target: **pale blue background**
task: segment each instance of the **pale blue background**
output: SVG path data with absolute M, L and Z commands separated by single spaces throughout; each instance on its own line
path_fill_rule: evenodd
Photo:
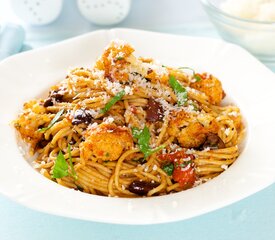
M 217 240 L 221 239 L 256 240 L 266 239 L 270 240 L 275 239 L 275 184 L 246 199 L 226 207 L 204 215 L 191 219 L 174 223 L 145 226 L 125 226 L 88 222 L 64 218 L 41 213 L 28 209 L 0 196 L 0 240 L 16 240 L 39 239 L 44 240 L 97 239 L 127 239 L 131 240 L 150 239 L 184 239 Z M 199 4 L 198 0 L 133 0 L 133 5 L 130 14 L 125 21 L 117 26 L 122 27 L 129 27 L 181 34 L 204 36 L 218 37 L 214 29 L 207 19 Z M 77 11 L 73 0 L 66 0 L 61 17 L 53 24 L 40 28 L 27 28 L 27 44 L 35 48 L 98 28 L 82 19 Z

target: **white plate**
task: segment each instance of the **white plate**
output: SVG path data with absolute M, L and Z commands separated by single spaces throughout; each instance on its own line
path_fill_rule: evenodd
M 274 182 L 275 178 L 275 162 L 273 151 L 275 147 L 274 135 L 275 131 L 275 115 L 274 111 L 275 97 L 275 75 L 248 53 L 239 47 L 219 40 L 169 35 L 157 33 L 123 29 L 115 29 L 107 31 L 98 31 L 41 49 L 28 52 L 9 58 L 0 64 L 1 87 L 0 94 L 0 151 L 1 155 L 0 192 L 21 204 L 43 212 L 75 218 L 103 222 L 125 224 L 147 224 L 168 222 L 190 218 L 222 207 L 244 198 L 260 190 Z M 188 66 L 203 71 L 208 71 L 220 78 L 227 93 L 241 109 L 247 123 L 247 135 L 245 145 L 239 158 L 228 170 L 213 180 L 198 187 L 178 193 L 159 197 L 133 199 L 111 198 L 90 195 L 68 189 L 48 180 L 33 169 L 29 163 L 23 158 L 19 151 L 14 131 L 9 123 L 15 119 L 24 102 L 45 92 L 48 87 L 65 77 L 68 68 L 80 66 L 90 66 L 101 53 L 106 45 L 114 38 L 120 38 L 132 44 L 136 50 L 136 54 L 156 58 L 164 64 L 179 66 Z

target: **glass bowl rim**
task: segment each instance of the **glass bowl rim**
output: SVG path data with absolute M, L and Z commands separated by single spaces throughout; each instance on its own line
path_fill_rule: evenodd
M 275 28 L 275 21 L 262 21 L 250 19 L 247 19 L 239 17 L 229 14 L 224 11 L 223 11 L 218 7 L 214 4 L 213 4 L 211 0 L 201 0 L 201 1 L 205 8 L 207 8 L 213 11 L 230 19 L 237 21 L 243 22 L 256 24 L 261 25 L 270 26 L 274 26 Z

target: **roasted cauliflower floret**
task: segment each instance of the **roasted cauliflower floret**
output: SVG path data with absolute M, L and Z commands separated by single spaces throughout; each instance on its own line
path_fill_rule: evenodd
M 215 117 L 207 113 L 204 113 L 197 116 L 195 118 L 190 116 L 190 114 L 183 111 L 175 114 L 170 121 L 168 127 L 167 131 L 170 136 L 175 136 L 182 147 L 189 148 L 193 148 L 198 147 L 203 144 L 205 140 L 208 133 L 217 133 L 219 127 Z
M 31 146 L 33 149 L 36 145 L 41 139 L 43 134 L 37 131 L 40 127 L 48 124 L 51 120 L 51 118 L 46 114 L 45 113 L 45 109 L 42 102 L 34 100 L 31 101 L 24 104 L 23 113 L 18 117 L 16 121 L 13 122 L 15 128 L 17 129 L 21 136 L 23 140 L 31 144 Z
M 203 92 L 209 97 L 209 101 L 210 103 L 215 105 L 219 105 L 224 96 L 224 92 L 223 91 L 221 82 L 216 78 L 212 75 L 205 73 L 199 75 L 201 79 L 201 80 L 190 84 L 190 88 L 191 87 L 198 90 L 199 91 Z
M 208 113 L 202 113 L 197 116 L 197 118 L 198 122 L 202 124 L 206 131 L 210 133 L 217 133 L 219 129 L 219 126 L 217 121 L 216 118 L 212 115 Z
M 176 112 L 172 113 L 172 117 L 170 121 L 169 120 L 168 128 L 167 130 L 169 135 L 173 136 L 177 136 L 179 133 L 181 128 L 188 126 L 190 121 L 191 121 L 191 116 L 186 112 L 182 111 L 180 112 Z
M 95 67 L 96 68 L 105 71 L 105 77 L 111 80 L 112 81 L 127 82 L 129 78 L 129 74 L 128 72 L 123 70 L 125 70 L 129 64 L 126 60 L 126 58 L 130 56 L 134 51 L 134 50 L 130 45 L 125 43 L 121 41 L 113 41 L 105 50 L 101 58 L 96 62 Z
M 159 82 L 163 84 L 168 85 L 169 77 L 169 73 L 167 69 L 159 65 L 153 63 L 151 67 L 148 71 L 146 77 L 146 79 L 151 79 L 149 80 L 153 83 Z
M 193 148 L 198 147 L 202 144 L 203 144 L 206 138 L 206 131 L 202 124 L 201 124 L 198 122 L 193 122 L 195 123 L 190 123 L 187 127 L 183 128 L 177 136 L 178 141 L 182 147 L 187 148 Z
M 102 161 L 108 161 L 106 160 L 112 161 L 117 160 L 121 155 L 124 150 L 127 150 L 133 147 L 133 139 L 131 134 L 127 128 L 118 126 L 114 124 L 109 124 L 103 123 L 93 128 L 88 130 L 85 135 L 85 140 L 80 146 L 80 151 L 85 160 Z

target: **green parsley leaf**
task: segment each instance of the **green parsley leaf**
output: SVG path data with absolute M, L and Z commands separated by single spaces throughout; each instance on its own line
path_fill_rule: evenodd
M 185 168 L 186 167 L 193 162 L 190 161 L 186 161 L 178 165 L 182 168 Z
M 187 69 L 192 71 L 193 75 L 193 77 L 196 81 L 197 82 L 201 81 L 201 77 L 197 74 L 196 74 L 195 70 L 189 67 L 180 67 L 177 69 Z
M 55 116 L 47 127 L 43 128 L 38 130 L 38 132 L 44 132 L 51 128 L 58 120 L 60 118 L 64 111 L 64 109 L 61 109 Z
M 72 176 L 76 181 L 77 179 L 77 175 L 74 169 L 72 161 L 71 149 L 71 145 L 69 144 L 68 143 L 68 148 L 69 162 L 71 170 L 71 174 L 69 173 L 68 168 L 68 164 L 61 150 L 60 150 L 55 162 L 53 170 L 53 174 L 52 177 L 55 178 L 61 178 L 67 176 Z
M 196 103 L 192 102 L 191 101 L 190 105 L 193 106 L 194 111 L 198 111 L 199 109 L 198 105 Z
M 55 162 L 55 165 L 54 165 L 52 177 L 55 178 L 61 178 L 69 175 L 68 170 L 68 165 L 63 154 L 61 150 L 60 150 Z
M 186 166 L 192 163 L 191 159 L 190 161 L 185 161 L 181 163 L 177 162 L 175 162 L 175 167 L 179 167 L 183 168 L 188 167 Z
M 69 160 L 71 171 L 71 175 L 76 181 L 78 179 L 77 175 L 74 169 L 72 161 L 71 149 L 71 145 L 69 143 L 68 146 L 68 150 Z
M 197 74 L 193 74 L 195 75 L 193 76 L 196 81 L 197 82 L 201 81 L 201 77 Z
M 165 171 L 168 176 L 171 176 L 173 174 L 174 168 L 174 164 L 172 163 L 170 163 L 168 164 L 162 167 L 164 168 L 161 168 Z
M 173 89 L 177 96 L 178 100 L 178 105 L 181 106 L 186 103 L 188 94 L 187 95 L 187 90 L 177 81 L 175 77 L 171 75 L 169 79 L 169 83 L 172 89 Z
M 121 56 L 120 56 L 115 59 L 117 60 L 123 60 L 125 58 Z
M 104 114 L 105 113 L 117 102 L 122 99 L 122 98 L 125 94 L 125 92 L 123 89 L 122 91 L 118 93 L 112 98 L 110 100 L 100 112 Z
M 162 145 L 153 149 L 149 146 L 150 136 L 149 128 L 145 126 L 144 129 L 141 130 L 137 128 L 136 127 L 132 128 L 132 131 L 133 137 L 137 139 L 138 141 L 138 145 L 140 150 L 144 155 L 145 160 L 148 157 L 152 154 L 158 151 L 163 148 L 165 147 Z

